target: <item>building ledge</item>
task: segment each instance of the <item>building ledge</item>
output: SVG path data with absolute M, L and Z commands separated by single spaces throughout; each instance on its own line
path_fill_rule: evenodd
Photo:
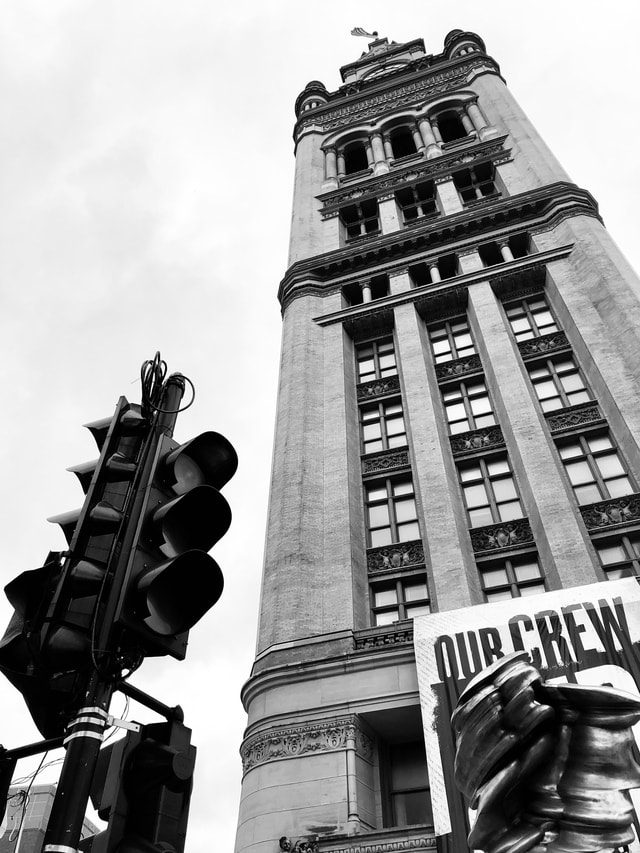
M 404 851 L 435 849 L 436 843 L 433 827 L 429 826 L 412 826 L 399 828 L 388 828 L 381 830 L 376 830 L 356 835 L 344 835 L 318 839 L 318 853 L 400 853 Z

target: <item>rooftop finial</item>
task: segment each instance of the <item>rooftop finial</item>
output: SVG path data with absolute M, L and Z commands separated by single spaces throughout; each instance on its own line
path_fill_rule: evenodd
M 378 38 L 378 32 L 374 31 L 370 33 L 360 27 L 356 27 L 351 30 L 351 35 L 354 36 L 364 37 L 371 38 Z

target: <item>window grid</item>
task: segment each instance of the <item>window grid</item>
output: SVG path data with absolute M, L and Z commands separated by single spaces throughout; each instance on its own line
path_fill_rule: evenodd
M 462 170 L 453 174 L 453 180 L 463 202 L 467 203 L 475 201 L 494 194 L 497 192 L 494 178 L 494 169 L 493 164 L 482 164 L 473 168 Z
M 401 827 L 415 825 L 433 825 L 433 819 L 429 781 L 427 771 L 424 740 L 388 745 L 387 779 L 384 787 L 386 791 L 384 814 L 384 825 Z
M 558 330 L 558 326 L 546 300 L 542 295 L 516 301 L 505 306 L 506 314 L 517 341 L 522 341 L 552 333 Z
M 384 581 L 371 585 L 372 615 L 372 621 L 374 626 L 388 625 L 401 620 L 410 619 L 415 616 L 430 613 L 430 602 L 427 585 L 426 575 L 422 573 Z
M 407 477 L 365 483 L 367 528 L 370 547 L 379 547 L 414 540 L 420 538 L 415 498 L 411 477 Z
M 470 524 L 472 528 L 524 517 L 522 508 L 508 459 L 505 454 L 478 459 L 471 463 L 458 465 L 458 472 L 465 504 Z
M 569 441 L 558 443 L 558 450 L 578 503 L 583 505 L 632 493 L 635 488 L 623 465 L 608 433 L 591 433 L 578 436 Z
M 358 382 L 364 382 L 376 379 L 381 379 L 397 375 L 397 369 L 393 339 L 387 338 L 356 346 L 356 353 L 358 376 Z
M 438 213 L 435 195 L 435 187 L 432 181 L 429 181 L 412 186 L 406 187 L 396 192 L 396 199 L 401 209 L 405 223 L 427 216 L 431 216 Z
M 590 401 L 592 398 L 579 368 L 571 356 L 564 356 L 548 360 L 528 367 L 529 376 L 543 411 L 547 412 Z
M 453 360 L 474 354 L 476 351 L 467 321 L 462 318 L 429 327 L 429 336 L 436 364 Z
M 541 593 L 546 589 L 544 577 L 536 556 L 527 556 L 479 566 L 479 570 L 485 601 L 492 602 Z
M 628 535 L 623 535 L 615 539 L 595 540 L 594 545 L 598 554 L 601 565 L 608 580 L 612 580 L 627 577 L 640 576 L 640 533 L 636 532 Z
M 466 431 L 495 425 L 496 421 L 491 401 L 485 383 L 480 380 L 468 382 L 463 382 L 458 385 L 442 388 L 443 401 L 450 434 L 454 435 Z
M 346 236 L 347 240 L 351 240 L 380 232 L 380 228 L 377 199 L 370 199 L 361 202 L 357 202 L 346 207 L 341 210 L 341 218 L 346 230 Z
M 362 453 L 368 453 L 407 446 L 406 433 L 401 400 L 394 400 L 389 402 L 384 402 L 371 406 L 361 408 L 361 423 Z

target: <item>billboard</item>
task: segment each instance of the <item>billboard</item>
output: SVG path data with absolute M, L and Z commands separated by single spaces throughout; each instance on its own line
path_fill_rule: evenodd
M 441 840 L 440 848 L 465 849 L 468 826 L 466 807 L 453 782 L 455 744 L 450 724 L 450 718 L 460 694 L 470 679 L 496 659 L 515 651 L 528 650 L 533 665 L 541 672 L 543 680 L 598 685 L 607 684 L 640 696 L 640 587 L 633 577 L 420 616 L 414 618 L 414 644 L 435 830 L 437 836 L 451 836 Z M 640 804 L 639 792 L 631 792 L 638 813 Z M 635 731 L 636 741 L 640 743 L 640 732 Z

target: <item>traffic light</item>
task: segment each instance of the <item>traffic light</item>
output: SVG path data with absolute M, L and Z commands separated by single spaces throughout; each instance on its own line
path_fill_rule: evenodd
M 190 744 L 191 730 L 177 721 L 142 726 L 139 732 L 129 731 L 124 738 L 101 749 L 90 797 L 101 819 L 109 823 L 103 832 L 80 842 L 80 850 L 86 853 L 156 853 L 161 850 L 167 853 L 182 853 L 184 848 L 196 752 L 196 748 Z
M 37 727 L 45 738 L 62 735 L 76 699 L 82 689 L 82 679 L 91 668 L 99 664 L 108 670 L 112 665 L 109 651 L 96 652 L 95 640 L 110 580 L 109 569 L 128 510 L 136 491 L 136 476 L 149 425 L 140 408 L 121 397 L 112 417 L 88 425 L 101 451 L 99 460 L 70 468 L 78 477 L 86 496 L 81 509 L 49 519 L 60 524 L 68 544 L 67 552 L 50 555 L 44 567 L 22 573 L 4 588 L 15 611 L 5 634 L 0 641 L 0 669 L 21 692 Z
M 123 649 L 136 648 L 141 655 L 170 655 L 178 659 L 185 658 L 188 631 L 217 601 L 223 590 L 223 576 L 218 564 L 207 552 L 226 533 L 231 521 L 231 509 L 220 491 L 237 470 L 237 455 L 229 441 L 217 432 L 206 432 L 181 445 L 165 434 L 159 439 L 146 486 L 142 494 L 138 522 L 130 548 L 122 548 L 128 556 L 120 587 L 120 594 L 113 621 L 124 630 L 121 639 Z

